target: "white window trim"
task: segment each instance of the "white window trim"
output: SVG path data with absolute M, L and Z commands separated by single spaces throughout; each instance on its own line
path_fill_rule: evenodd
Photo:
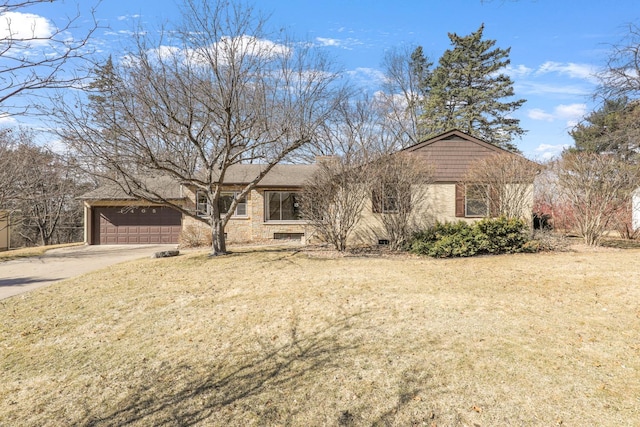
M 200 217 L 205 218 L 211 216 L 211 210 L 208 199 L 205 203 L 199 203 L 200 196 L 203 192 L 199 189 L 196 193 L 196 214 Z M 248 218 L 249 214 L 249 204 L 246 195 L 244 198 L 245 202 L 239 202 L 230 218 Z M 221 197 L 224 195 L 231 195 L 235 198 L 241 193 L 238 191 L 221 191 L 220 196 Z M 238 214 L 238 208 L 241 204 L 245 204 L 245 214 Z M 201 213 L 200 205 L 206 204 L 204 211 L 204 213 Z M 221 213 L 223 216 L 229 213 Z
M 204 195 L 202 190 L 197 190 L 195 198 L 196 210 L 196 216 L 204 218 L 210 217 L 211 213 L 210 212 L 210 208 L 209 201 L 205 198 L 204 202 L 200 202 L 200 198 Z
M 247 196 L 244 197 L 244 202 L 239 201 L 232 215 L 230 216 L 233 218 L 247 218 L 248 216 L 248 212 L 249 206 L 247 198 Z M 222 193 L 221 191 L 221 196 L 226 195 L 232 195 L 232 197 L 237 198 L 240 194 L 242 192 L 236 191 L 223 191 Z M 245 213 L 243 214 L 238 214 L 238 208 L 241 204 L 245 206 Z

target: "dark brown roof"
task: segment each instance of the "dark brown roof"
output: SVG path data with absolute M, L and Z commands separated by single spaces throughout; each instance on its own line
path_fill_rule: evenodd
M 402 150 L 422 157 L 435 168 L 434 177 L 435 182 L 458 182 L 462 180 L 472 162 L 498 153 L 508 153 L 512 155 L 518 155 L 457 130 L 452 130 Z

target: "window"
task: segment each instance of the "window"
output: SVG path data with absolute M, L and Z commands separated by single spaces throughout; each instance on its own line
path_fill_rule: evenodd
M 299 201 L 300 198 L 297 192 L 265 192 L 265 221 L 294 221 L 301 220 Z
M 497 199 L 495 191 L 491 190 L 489 185 L 485 184 L 471 184 L 457 183 L 455 187 L 455 217 L 469 217 L 473 218 L 488 217 L 495 214 L 494 210 L 496 206 L 491 206 Z
M 373 189 L 372 194 L 372 209 L 373 213 L 395 213 L 399 212 L 401 206 L 405 209 L 409 210 L 410 198 L 410 189 L 406 185 L 400 188 L 400 184 L 394 183 L 389 183 Z
M 209 204 L 206 193 L 197 190 L 196 195 L 196 214 L 201 217 L 205 217 L 210 215 Z
M 228 213 L 230 209 L 232 203 L 235 198 L 238 197 L 239 193 L 224 192 L 220 195 L 218 204 L 220 212 Z M 232 216 L 247 216 L 247 205 L 246 198 L 244 197 L 240 199 Z
M 198 216 L 208 216 L 212 214 L 206 193 L 198 191 L 196 195 L 196 211 Z M 237 192 L 221 192 L 218 203 L 220 213 L 223 214 L 228 213 L 234 198 L 238 197 L 239 193 Z M 247 216 L 247 206 L 246 197 L 240 199 L 232 216 L 239 217 Z
M 489 193 L 487 185 L 479 184 L 473 184 L 471 185 L 467 185 L 465 189 L 465 217 L 485 217 L 489 216 Z

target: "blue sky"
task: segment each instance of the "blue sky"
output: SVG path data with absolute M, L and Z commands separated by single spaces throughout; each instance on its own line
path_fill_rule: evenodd
M 496 40 L 499 48 L 511 47 L 511 66 L 506 72 L 513 78 L 516 97 L 528 100 L 514 115 L 528 132 L 522 139 L 514 141 L 528 158 L 543 159 L 558 154 L 563 146 L 572 145 L 572 140 L 567 133 L 571 126 L 596 106 L 590 97 L 596 85 L 593 74 L 603 66 L 613 43 L 619 42 L 628 31 L 628 23 L 640 23 L 640 2 L 635 0 L 367 0 L 258 0 L 252 3 L 259 9 L 270 14 L 269 24 L 276 28 L 285 27 L 298 38 L 323 46 L 355 83 L 375 89 L 382 76 L 380 65 L 386 49 L 407 45 L 422 45 L 426 54 L 435 62 L 449 46 L 448 32 L 466 35 L 485 25 L 485 38 Z M 138 24 L 150 28 L 158 28 L 160 24 L 179 19 L 179 0 L 136 1 L 132 0 L 103 0 L 95 13 L 101 25 L 110 27 L 98 30 L 94 42 L 104 55 L 111 53 L 117 59 L 120 45 L 126 42 Z M 63 5 L 37 7 L 28 10 L 52 22 L 60 22 L 79 7 L 72 0 L 66 0 Z M 82 0 L 80 9 L 84 14 L 89 0 Z

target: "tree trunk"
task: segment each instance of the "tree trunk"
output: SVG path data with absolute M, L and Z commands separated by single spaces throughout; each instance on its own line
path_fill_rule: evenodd
M 225 255 L 228 254 L 226 247 L 226 241 L 224 233 L 224 229 L 225 223 L 221 219 L 217 219 L 212 221 L 212 251 L 211 256 Z

